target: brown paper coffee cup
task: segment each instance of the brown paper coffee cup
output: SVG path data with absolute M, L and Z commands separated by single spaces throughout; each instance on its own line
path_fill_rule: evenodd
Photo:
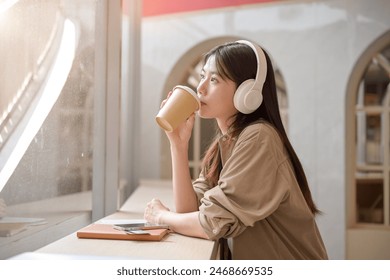
M 189 116 L 200 108 L 200 102 L 195 92 L 190 88 L 185 86 L 177 85 L 173 90 L 172 94 L 167 100 L 164 106 L 160 110 L 156 117 L 156 120 L 159 126 L 165 130 L 170 132 L 174 130 L 180 124 L 186 120 Z

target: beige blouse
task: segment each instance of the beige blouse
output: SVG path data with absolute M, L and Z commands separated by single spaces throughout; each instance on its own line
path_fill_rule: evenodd
M 221 137 L 219 141 L 223 168 L 217 186 L 210 186 L 202 174 L 193 184 L 198 197 L 200 210 L 199 219 L 202 226 L 210 239 L 216 240 L 222 238 L 228 239 L 229 248 L 233 259 L 327 259 L 327 253 L 315 221 L 314 217 L 306 203 L 295 178 L 293 169 L 277 131 L 269 124 L 264 122 L 251 125 L 243 130 L 237 139 L 231 139 L 227 136 Z

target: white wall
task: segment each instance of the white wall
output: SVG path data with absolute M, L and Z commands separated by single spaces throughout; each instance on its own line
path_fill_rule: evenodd
M 141 149 L 140 178 L 159 178 L 160 170 L 159 166 L 161 131 L 154 121 L 154 117 L 164 96 L 163 87 L 173 66 L 187 50 L 209 39 L 222 36 L 238 36 L 256 41 L 266 49 L 278 65 L 285 79 L 289 101 L 289 126 L 290 138 L 306 170 L 315 201 L 325 214 L 317 219 L 331 259 L 345 259 L 345 108 L 346 88 L 351 70 L 364 49 L 373 41 L 390 28 L 390 0 L 345 0 L 343 1 L 300 1 L 282 2 L 278 4 L 263 4 L 156 17 L 144 18 L 142 26 L 142 46 Z

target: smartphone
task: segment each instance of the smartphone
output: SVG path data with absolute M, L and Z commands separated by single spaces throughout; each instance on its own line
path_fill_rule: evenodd
M 155 229 L 169 229 L 169 226 L 164 224 L 143 223 L 142 223 L 132 223 L 128 224 L 118 224 L 114 225 L 114 228 L 119 230 L 128 231 L 146 230 Z

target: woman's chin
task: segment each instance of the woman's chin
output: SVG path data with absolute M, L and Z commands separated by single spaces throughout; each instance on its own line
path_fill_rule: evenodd
M 198 113 L 199 117 L 205 119 L 211 119 L 212 117 L 207 114 L 206 110 L 199 110 Z

